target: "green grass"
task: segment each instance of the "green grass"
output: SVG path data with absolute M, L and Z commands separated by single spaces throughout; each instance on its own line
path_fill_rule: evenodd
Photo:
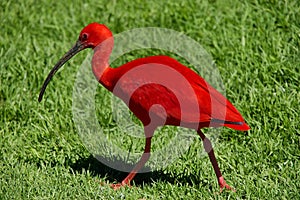
M 273 1 L 269 3 L 262 1 L 234 1 L 227 3 L 220 1 L 197 2 L 193 1 L 148 2 L 140 1 L 79 1 L 75 3 L 68 1 L 61 3 L 44 0 L 40 1 L 1 1 L 0 12 L 1 27 L 0 32 L 0 152 L 0 199 L 179 199 L 300 199 L 300 128 L 299 124 L 300 74 L 300 1 Z M 48 72 L 55 63 L 75 42 L 82 27 L 93 21 L 106 24 L 113 32 L 117 33 L 139 27 L 161 27 L 173 29 L 184 33 L 200 43 L 214 58 L 223 79 L 227 96 L 241 112 L 252 129 L 247 134 L 224 128 L 215 149 L 221 169 L 228 183 L 236 188 L 237 192 L 225 192 L 217 195 L 218 187 L 212 167 L 207 156 L 199 156 L 202 151 L 201 140 L 196 140 L 186 153 L 167 168 L 137 176 L 133 188 L 125 188 L 115 191 L 105 184 L 100 186 L 99 182 L 108 183 L 122 180 L 126 175 L 97 162 L 91 155 L 78 136 L 75 124 L 72 119 L 72 92 L 77 69 L 87 54 L 87 51 L 81 53 L 69 62 L 61 72 L 57 74 L 47 89 L 45 98 L 41 104 L 37 100 L 39 90 Z M 99 110 L 98 120 L 106 125 L 112 136 L 119 133 L 107 112 Z M 135 56 L 147 56 L 149 52 L 145 51 Z M 137 148 L 144 145 L 142 140 Z

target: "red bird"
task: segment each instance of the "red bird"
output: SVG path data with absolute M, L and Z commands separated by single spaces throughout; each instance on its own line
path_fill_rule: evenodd
M 236 130 L 245 131 L 250 129 L 239 112 L 224 96 L 211 86 L 201 77 L 196 73 L 174 59 L 167 56 L 153 56 L 134 60 L 116 68 L 109 67 L 109 58 L 113 48 L 113 38 L 112 33 L 105 25 L 96 23 L 91 23 L 84 28 L 80 33 L 79 38 L 75 45 L 63 56 L 50 72 L 42 87 L 38 100 L 41 101 L 46 88 L 51 79 L 58 69 L 66 62 L 83 49 L 91 48 L 95 51 L 92 60 L 92 70 L 97 80 L 106 88 L 124 101 L 132 112 L 140 119 L 144 127 L 144 131 L 146 139 L 144 152 L 140 160 L 125 179 L 121 183 L 111 185 L 116 189 L 122 186 L 130 185 L 130 182 L 138 172 L 145 164 L 150 157 L 151 139 L 156 128 L 159 126 L 167 125 L 180 126 L 196 130 L 203 141 L 205 150 L 208 154 L 216 174 L 221 192 L 224 188 L 232 190 L 235 190 L 227 184 L 222 175 L 217 163 L 211 143 L 207 137 L 202 133 L 201 128 L 208 127 L 220 127 L 225 126 Z

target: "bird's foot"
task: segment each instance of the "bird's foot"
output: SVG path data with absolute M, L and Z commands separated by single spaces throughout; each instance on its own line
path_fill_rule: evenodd
M 121 188 L 122 187 L 131 187 L 130 183 L 125 183 L 123 180 L 121 183 L 113 184 L 110 185 L 112 189 L 113 188 L 115 190 L 117 190 Z
M 236 192 L 236 190 L 232 187 L 228 185 L 223 177 L 224 176 L 222 176 L 218 178 L 218 180 L 220 188 L 220 194 L 222 192 L 224 188 L 228 190 L 230 190 L 234 192 Z

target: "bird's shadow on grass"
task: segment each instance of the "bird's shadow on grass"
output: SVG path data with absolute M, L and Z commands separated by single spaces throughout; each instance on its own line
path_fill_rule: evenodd
M 120 183 L 128 174 L 128 172 L 120 171 L 116 169 L 110 167 L 104 164 L 99 161 L 91 155 L 89 157 L 80 159 L 75 163 L 71 167 L 74 172 L 82 173 L 83 170 L 91 172 L 95 176 L 104 177 L 111 183 Z M 151 171 L 149 167 L 145 171 L 150 171 L 145 173 L 138 173 L 133 180 L 135 185 L 138 186 L 148 185 L 154 182 L 167 182 L 173 184 L 180 182 L 180 183 L 185 184 L 192 185 L 193 180 L 198 179 L 190 175 L 188 176 L 181 175 L 179 176 L 169 174 L 161 170 Z M 132 168 L 136 165 L 126 163 L 126 162 L 116 158 L 114 159 L 109 159 L 111 166 L 117 166 L 127 170 Z M 102 157 L 101 156 L 100 160 L 107 159 Z

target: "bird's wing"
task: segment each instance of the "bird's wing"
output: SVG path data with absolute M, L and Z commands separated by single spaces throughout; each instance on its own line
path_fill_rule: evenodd
M 233 122 L 244 122 L 243 118 L 237 110 L 224 96 L 211 86 L 201 77 L 196 73 L 170 57 L 164 56 L 153 56 L 132 61 L 117 69 L 123 70 L 115 83 L 116 91 L 120 91 L 116 95 L 120 97 L 133 111 L 137 115 L 145 115 L 137 112 L 148 111 L 154 105 L 161 105 L 165 111 L 158 107 L 151 111 L 163 117 L 166 117 L 188 123 L 195 123 L 210 122 L 213 120 L 218 124 L 222 124 L 226 125 L 225 122 L 229 122 L 229 124 Z

